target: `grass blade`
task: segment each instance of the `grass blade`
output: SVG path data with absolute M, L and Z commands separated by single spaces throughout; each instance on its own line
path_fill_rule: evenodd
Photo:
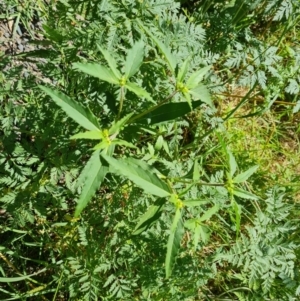
M 4 277 L 0 277 L 0 283 L 9 283 L 22 281 L 28 279 L 29 279 L 33 276 L 37 275 L 38 274 L 46 271 L 46 268 L 43 269 L 35 273 L 28 275 L 17 277 L 9 277 L 11 278 Z

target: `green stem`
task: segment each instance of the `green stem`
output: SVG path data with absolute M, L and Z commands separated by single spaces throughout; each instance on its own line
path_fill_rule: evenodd
M 58 290 L 60 286 L 63 274 L 63 270 L 62 269 L 60 277 L 58 281 L 58 285 L 57 285 L 53 299 L 53 301 L 57 300 L 56 299 L 56 295 L 57 297 Z

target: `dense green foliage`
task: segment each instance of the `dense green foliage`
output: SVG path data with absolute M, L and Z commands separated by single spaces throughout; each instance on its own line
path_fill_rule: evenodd
M 300 297 L 299 252 L 299 168 L 290 169 L 288 173 L 272 173 L 263 162 L 269 145 L 275 153 L 275 136 L 288 135 L 275 129 L 263 143 L 262 148 L 255 151 L 242 147 L 235 128 L 246 134 L 250 127 L 243 128 L 243 122 L 254 117 L 258 128 L 265 128 L 259 123 L 269 114 L 275 117 L 266 124 L 283 123 L 299 138 L 298 112 L 300 108 L 300 59 L 299 32 L 300 4 L 297 0 L 218 1 L 131 0 L 35 1 L 6 0 L 0 13 L 3 19 L 10 19 L 10 13 L 27 30 L 36 49 L 28 52 L 9 55 L 1 52 L 0 127 L 0 202 L 1 206 L 0 225 L 0 300 L 288 300 L 296 300 Z M 30 30 L 30 22 L 34 17 L 43 23 L 40 37 Z M 235 97 L 235 91 L 244 91 L 237 100 L 228 105 L 225 98 Z M 296 153 L 293 164 L 300 164 Z

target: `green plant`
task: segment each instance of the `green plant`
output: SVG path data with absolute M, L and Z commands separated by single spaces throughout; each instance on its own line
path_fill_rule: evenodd
M 297 231 L 296 220 L 290 219 L 292 206 L 284 202 L 285 192 L 277 187 L 267 192 L 266 207 L 264 211 L 258 210 L 253 221 L 253 226 L 247 226 L 246 231 L 234 245 L 230 246 L 230 250 L 226 252 L 221 252 L 216 256 L 216 260 L 221 263 L 225 260 L 239 269 L 231 277 L 247 285 L 252 289 L 252 300 L 271 300 L 280 298 L 284 299 L 288 296 L 291 298 L 299 293 L 300 288 L 297 284 L 298 274 L 299 272 L 293 261 L 296 257 L 296 251 L 298 247 L 298 241 L 294 236 Z M 282 288 L 278 292 L 278 287 Z
M 0 291 L 1 300 L 116 300 L 264 300 L 297 298 L 298 262 L 297 216 L 298 206 L 290 199 L 297 196 L 297 176 L 290 166 L 286 174 L 269 173 L 265 168 L 265 160 L 273 166 L 280 155 L 285 154 L 297 166 L 297 156 L 284 152 L 281 140 L 288 135 L 285 125 L 296 134 L 298 63 L 297 24 L 299 8 L 297 1 L 256 1 L 252 5 L 242 1 L 232 1 L 228 4 L 218 1 L 179 1 L 118 1 L 108 0 L 64 1 L 43 1 L 43 41 L 35 41 L 41 48 L 13 56 L 4 55 L 1 64 L 1 139 L 0 170 L 1 200 Z M 251 135 L 262 144 L 261 154 L 268 147 L 268 158 L 257 158 L 250 142 L 245 149 L 243 140 Z M 24 78 L 18 61 L 34 63 L 36 71 Z M 22 22 L 30 22 L 32 10 L 28 7 L 22 13 Z M 272 114 L 272 123 L 267 130 L 260 122 Z M 287 188 L 270 189 L 275 182 Z M 235 95 L 240 88 L 242 95 Z

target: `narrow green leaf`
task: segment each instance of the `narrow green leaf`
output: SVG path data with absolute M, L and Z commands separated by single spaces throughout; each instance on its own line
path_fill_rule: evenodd
M 208 227 L 204 225 L 198 224 L 195 230 L 194 237 L 194 241 L 196 235 L 200 235 L 201 239 L 204 244 L 207 244 L 209 240 L 210 236 L 210 231 Z M 197 242 L 198 245 L 199 238 L 197 236 L 198 241 Z M 195 245 L 195 240 L 194 243 Z
M 135 84 L 127 81 L 125 85 L 126 88 L 137 95 L 138 96 L 142 98 L 145 98 L 151 101 L 153 101 L 151 96 L 147 91 Z
M 132 166 L 137 166 L 141 168 L 147 172 L 155 174 L 160 178 L 164 178 L 166 176 L 164 176 L 154 167 L 146 163 L 145 161 L 136 159 L 132 157 L 128 157 L 123 159 L 125 163 L 130 164 Z
M 109 83 L 118 85 L 120 84 L 119 80 L 120 80 L 112 71 L 105 67 L 101 65 L 94 63 L 73 63 L 73 68 L 83 72 L 87 74 L 98 78 L 103 81 L 105 81 Z
M 198 218 L 194 218 L 187 220 L 184 225 L 187 228 L 193 232 L 193 240 L 194 250 L 196 250 L 199 242 L 201 236 L 201 240 L 206 244 L 208 241 L 210 237 L 210 232 L 208 227 L 202 224 L 200 219 Z
M 245 182 L 250 176 L 256 172 L 259 167 L 259 166 L 255 165 L 257 166 L 254 166 L 250 168 L 246 171 L 242 173 L 237 175 L 233 180 L 234 183 L 238 183 Z
M 97 45 L 98 49 L 100 50 L 108 64 L 111 70 L 115 76 L 115 77 L 119 79 L 121 78 L 121 74 L 118 69 L 117 66 L 117 64 L 115 60 L 107 50 L 99 46 L 101 45 Z
M 128 51 L 125 64 L 125 78 L 129 78 L 135 74 L 139 69 L 143 61 L 144 55 L 144 49 L 145 45 L 141 39 L 140 41 L 136 42 L 130 50 L 128 50 Z
M 130 148 L 134 148 L 136 149 L 137 147 L 131 143 L 124 140 L 119 139 L 115 139 L 110 143 L 117 145 L 125 146 Z
M 17 277 L 8 277 L 10 278 L 4 277 L 0 277 L 0 283 L 7 283 L 18 282 L 24 280 L 29 279 L 34 276 L 41 273 L 46 271 L 46 268 L 43 269 L 35 273 L 28 275 Z
M 90 276 L 88 273 L 87 275 L 85 275 L 78 280 L 78 283 L 86 282 L 85 283 L 89 281 L 87 280 L 91 277 Z
M 180 208 L 177 208 L 175 214 L 172 225 L 170 231 L 170 233 L 167 245 L 167 252 L 165 262 L 165 266 L 166 278 L 169 278 L 171 275 L 173 267 L 174 266 L 176 257 L 179 251 L 180 245 L 181 240 L 184 233 L 183 225 L 181 217 L 181 213 L 182 213 Z
M 139 24 L 146 32 L 151 38 L 155 43 L 161 52 L 164 56 L 173 74 L 175 73 L 175 70 L 177 62 L 175 56 L 170 52 L 169 48 L 160 41 L 144 26 L 140 20 L 137 20 Z
M 171 195 L 170 189 L 166 183 L 161 180 L 154 174 L 147 171 L 136 165 L 130 164 L 129 161 L 125 161 L 121 159 L 117 160 L 113 158 L 101 154 L 102 157 L 109 163 L 111 171 L 124 176 L 129 179 L 146 192 L 160 197 L 166 197 Z
M 193 181 L 199 181 L 200 179 L 200 169 L 198 161 L 197 160 L 194 162 L 193 171 L 193 178 L 192 176 Z
M 190 108 L 192 112 L 192 101 L 190 95 L 189 96 L 190 90 L 189 93 L 183 92 L 183 95 L 187 102 L 190 107 Z
M 189 92 L 193 97 L 194 100 L 200 100 L 205 103 L 211 107 L 213 107 L 213 103 L 211 99 L 210 94 L 207 88 L 203 85 L 200 85 L 190 90 L 189 90 L 188 94 Z
M 169 146 L 167 141 L 164 141 L 163 143 L 163 147 L 166 152 L 169 156 L 170 158 L 171 156 L 171 152 L 170 154 Z
M 125 125 L 134 113 L 132 113 L 134 112 L 130 113 L 125 116 L 113 124 L 109 130 L 109 135 L 112 135 L 120 132 Z
M 230 171 L 230 175 L 232 178 L 235 173 L 237 168 L 237 164 L 235 159 L 232 153 L 227 146 L 226 151 L 228 155 L 229 167 Z
M 187 81 L 186 83 L 186 87 L 189 89 L 192 89 L 196 87 L 202 81 L 204 76 L 211 68 L 211 66 L 207 66 L 193 73 Z
M 97 144 L 93 147 L 93 150 L 97 150 L 106 149 L 111 145 L 113 144 L 109 141 L 105 139 L 104 140 Z
M 184 228 L 185 227 L 190 230 L 194 230 L 195 227 L 198 222 L 198 218 L 193 218 L 186 220 L 184 224 Z
M 234 200 L 232 200 L 232 208 L 235 214 L 235 223 L 237 235 L 240 231 L 240 227 L 241 217 L 242 209 L 240 205 Z
M 199 221 L 201 222 L 209 220 L 212 216 L 213 215 L 218 212 L 218 211 L 220 207 L 218 204 L 216 205 L 213 206 L 213 207 L 209 209 L 200 217 Z
M 191 112 L 191 109 L 187 102 L 180 102 L 178 103 L 171 103 L 165 104 L 159 107 L 146 115 L 142 116 L 141 118 L 136 120 L 136 122 L 145 123 L 149 122 L 149 124 L 154 124 L 162 122 L 170 121 L 183 116 Z M 192 104 L 193 109 L 195 109 L 200 106 L 203 102 L 201 101 L 196 101 L 192 102 Z
M 185 76 L 188 70 L 191 59 L 190 55 L 183 63 L 178 72 L 177 78 L 177 82 L 183 82 Z
M 159 151 L 162 149 L 164 140 L 162 136 L 160 135 L 159 135 L 155 144 L 155 147 L 154 148 Z
M 190 207 L 194 207 L 204 205 L 208 203 L 209 203 L 209 201 L 204 199 L 192 199 L 190 200 L 184 200 L 183 202 L 184 206 Z
M 201 233 L 201 229 L 202 227 L 200 223 L 196 222 L 193 230 L 193 241 L 194 251 L 198 250 L 197 249 L 197 247 L 199 243 Z
M 200 178 L 200 169 L 199 165 L 198 160 L 195 160 L 194 164 L 193 165 L 189 171 L 188 172 L 188 173 L 183 176 L 182 177 L 182 178 L 189 179 L 193 180 L 194 182 L 199 180 Z
M 259 198 L 255 195 L 245 190 L 238 188 L 235 187 L 233 190 L 233 195 L 237 196 L 244 199 L 254 200 L 258 200 Z
M 99 125 L 97 119 L 89 109 L 86 109 L 74 101 L 66 95 L 58 91 L 50 89 L 50 88 L 42 86 L 38 86 L 42 90 L 52 98 L 54 102 L 64 110 L 67 115 L 80 125 L 88 130 L 92 131 L 95 130 L 99 130 Z
M 96 191 L 100 186 L 104 179 L 109 169 L 109 168 L 106 162 L 102 163 L 100 157 L 100 150 L 96 150 L 92 155 L 79 177 L 79 184 L 83 185 L 81 193 L 76 207 L 74 216 L 77 217 L 81 214 L 82 210 L 85 208 L 92 198 Z M 112 154 L 113 150 L 113 146 L 109 150 L 105 150 L 108 154 Z
M 82 132 L 74 135 L 69 138 L 71 139 L 89 139 L 98 140 L 103 139 L 103 135 L 101 131 L 99 129 L 98 131 L 94 131 Z
M 151 205 L 148 209 L 140 218 L 132 234 L 135 235 L 137 235 L 148 229 L 160 216 L 162 208 L 166 201 L 166 199 L 161 199 L 161 198 L 157 200 L 154 205 Z
M 94 160 L 93 156 L 97 156 L 95 152 L 94 151 L 91 157 L 85 165 L 80 174 L 76 182 L 75 189 L 76 189 L 81 186 L 84 185 L 85 180 L 88 176 L 89 175 L 89 171 L 92 169 L 93 161 Z M 108 155 L 111 156 L 112 156 L 114 148 L 115 147 L 110 147 L 107 152 Z

